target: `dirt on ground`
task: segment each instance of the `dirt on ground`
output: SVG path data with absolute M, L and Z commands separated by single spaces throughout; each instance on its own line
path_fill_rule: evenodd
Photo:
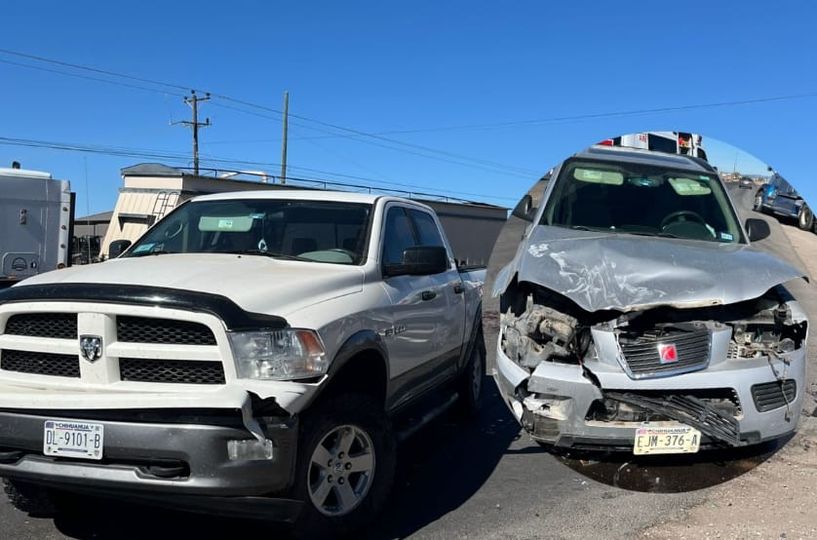
M 817 420 L 815 416 L 817 407 L 817 370 L 814 363 L 817 339 L 812 328 L 812 340 L 809 347 L 810 359 L 808 378 L 810 383 L 798 432 L 783 449 L 750 472 L 731 481 L 710 489 L 703 503 L 665 521 L 657 523 L 641 531 L 640 537 L 655 540 L 671 540 L 708 538 L 751 539 L 804 539 L 817 538 Z M 791 226 L 783 226 L 783 230 L 805 265 L 804 271 L 817 278 L 817 239 L 812 233 L 799 230 Z

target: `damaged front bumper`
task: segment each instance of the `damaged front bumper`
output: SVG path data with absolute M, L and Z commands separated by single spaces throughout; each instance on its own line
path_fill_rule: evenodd
M 634 379 L 619 366 L 590 359 L 581 364 L 541 362 L 531 371 L 522 367 L 509 358 L 501 348 L 501 336 L 497 342 L 495 379 L 504 399 L 517 419 L 535 440 L 562 448 L 632 450 L 636 430 L 643 422 L 599 419 L 598 410 L 621 406 L 646 416 L 653 422 L 681 422 L 701 430 L 703 446 L 740 446 L 754 444 L 784 436 L 796 430 L 805 390 L 806 346 L 776 358 L 724 359 L 698 371 L 651 379 Z M 731 403 L 731 409 L 720 406 L 724 402 Z
M 274 401 L 234 389 L 220 394 L 233 396 L 217 406 L 185 395 L 165 396 L 164 407 L 151 407 L 149 398 L 143 408 L 123 407 L 111 408 L 117 399 L 110 395 L 105 407 L 67 409 L 56 396 L 51 409 L 0 408 L 0 477 L 30 482 L 68 491 L 115 497 L 182 509 L 291 522 L 297 517 L 303 504 L 286 496 L 293 482 L 298 436 L 298 417 L 287 413 Z M 100 460 L 57 458 L 44 455 L 44 423 L 54 419 L 92 422 L 104 425 L 104 457 Z

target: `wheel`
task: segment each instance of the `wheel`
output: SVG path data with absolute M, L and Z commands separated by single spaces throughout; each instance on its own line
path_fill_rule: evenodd
M 758 212 L 762 212 L 762 196 L 758 194 L 758 195 L 755 196 L 753 206 L 753 210 Z
M 814 218 L 813 214 L 808 207 L 804 204 L 801 208 L 798 217 L 798 226 L 801 230 L 805 230 L 807 231 L 811 230 L 814 224 Z
M 479 412 L 480 401 L 485 373 L 485 347 L 483 334 L 481 329 L 480 329 L 473 346 L 466 367 L 461 375 L 457 385 L 457 390 L 459 397 L 458 404 L 458 409 L 462 416 L 472 416 Z
M 50 490 L 44 487 L 32 484 L 12 480 L 4 479 L 4 491 L 9 501 L 16 509 L 34 516 L 52 516 L 56 514 L 57 510 L 53 494 Z
M 301 433 L 294 491 L 296 497 L 305 502 L 304 509 L 295 526 L 295 534 L 306 537 L 320 537 L 349 535 L 365 526 L 380 510 L 391 488 L 394 476 L 396 445 L 389 421 L 381 405 L 365 395 L 347 394 L 331 398 L 304 414 L 301 420 Z

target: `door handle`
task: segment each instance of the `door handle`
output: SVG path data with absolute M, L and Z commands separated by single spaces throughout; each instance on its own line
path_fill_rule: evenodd
M 426 290 L 421 293 L 421 297 L 423 301 L 429 301 L 433 299 L 437 296 L 437 292 L 430 290 Z
M 455 294 L 461 294 L 464 292 L 464 288 L 462 284 L 460 283 L 456 283 L 453 288 Z

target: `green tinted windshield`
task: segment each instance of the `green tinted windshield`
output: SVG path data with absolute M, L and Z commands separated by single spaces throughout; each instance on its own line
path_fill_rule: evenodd
M 184 204 L 150 229 L 123 257 L 134 257 L 168 253 L 233 253 L 298 259 L 319 262 L 343 264 L 362 264 L 367 243 L 367 234 L 371 205 L 367 204 L 277 199 L 255 199 L 251 200 L 226 200 L 198 201 Z
M 701 174 L 648 165 L 602 161 L 569 160 L 564 164 L 542 216 L 541 224 L 578 229 L 730 243 L 742 241 L 741 229 L 722 184 L 714 174 Z

